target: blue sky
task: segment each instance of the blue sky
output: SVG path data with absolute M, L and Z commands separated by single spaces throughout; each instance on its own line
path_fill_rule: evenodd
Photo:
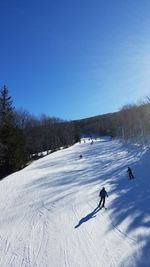
M 49 116 L 53 116 L 69 120 L 84 118 L 116 111 L 126 104 L 134 103 L 150 94 L 150 0 L 51 0 L 0 0 L 0 86 L 6 85 L 13 98 L 15 107 L 25 109 L 36 116 L 43 113 Z

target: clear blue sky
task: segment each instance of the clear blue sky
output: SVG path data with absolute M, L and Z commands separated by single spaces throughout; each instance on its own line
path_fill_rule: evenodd
M 12 0 L 0 0 L 0 87 L 6 84 L 14 101 L 14 106 L 18 108 L 23 108 L 35 115 L 44 114 L 70 120 L 84 118 L 116 111 L 126 104 L 134 103 L 150 94 L 150 0 Z

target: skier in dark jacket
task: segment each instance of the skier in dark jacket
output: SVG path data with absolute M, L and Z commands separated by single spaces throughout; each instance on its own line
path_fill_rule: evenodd
M 105 197 L 107 196 L 108 198 L 108 195 L 105 189 L 105 187 L 103 187 L 100 192 L 99 195 L 101 197 L 98 207 L 100 207 L 102 203 L 102 207 L 105 207 Z
M 134 177 L 134 176 L 130 167 L 129 166 L 127 171 L 129 176 L 129 179 L 133 179 Z

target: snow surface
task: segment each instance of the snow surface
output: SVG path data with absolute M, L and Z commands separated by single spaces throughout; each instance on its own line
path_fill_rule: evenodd
M 150 267 L 150 188 L 149 184 L 150 162 L 150 153 L 148 149 L 143 149 L 139 146 L 126 145 L 117 140 L 102 139 L 95 141 L 92 146 L 89 140 L 79 143 L 67 149 L 58 151 L 34 162 L 29 166 L 24 169 L 9 176 L 0 182 L 0 267 L 96 267 Z M 97 208 L 99 197 L 99 190 L 105 186 L 109 196 L 106 200 L 106 204 L 107 210 Z M 128 180 L 127 171 L 127 166 L 131 167 L 136 178 L 132 180 Z M 81 153 L 83 158 L 79 159 Z

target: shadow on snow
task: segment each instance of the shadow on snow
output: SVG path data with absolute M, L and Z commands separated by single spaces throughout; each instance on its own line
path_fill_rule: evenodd
M 90 220 L 91 219 L 96 217 L 95 213 L 96 214 L 99 210 L 100 211 L 101 208 L 97 207 L 94 209 L 94 210 L 81 219 L 79 222 L 74 228 L 78 228 L 80 226 L 84 223 Z

